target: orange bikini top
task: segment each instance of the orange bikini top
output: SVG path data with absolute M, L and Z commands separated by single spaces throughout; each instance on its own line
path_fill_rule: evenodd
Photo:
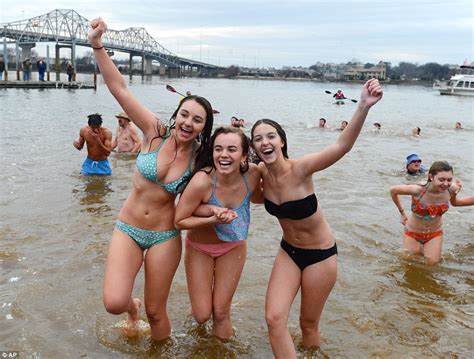
M 423 187 L 421 194 L 417 197 L 412 197 L 412 202 L 411 209 L 414 214 L 418 217 L 426 219 L 433 219 L 441 216 L 448 211 L 449 207 L 449 201 L 439 204 L 427 204 L 420 202 L 425 193 L 429 185 L 429 184 L 425 187 Z

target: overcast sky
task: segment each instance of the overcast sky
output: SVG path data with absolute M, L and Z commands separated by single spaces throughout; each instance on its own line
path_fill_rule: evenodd
M 473 0 L 364 0 L 339 0 L 325 1 L 293 0 L 289 1 L 271 0 L 200 0 L 137 0 L 135 5 L 132 1 L 87 0 L 77 1 L 36 1 L 0 0 L 0 22 L 4 23 L 35 17 L 56 9 L 73 9 L 86 18 L 103 17 L 111 29 L 120 30 L 130 27 L 144 27 L 164 47 L 181 56 L 225 66 L 231 65 L 268 67 L 297 66 L 310 66 L 318 61 L 339 63 L 355 59 L 366 62 L 390 61 L 394 65 L 402 61 L 417 63 L 437 62 L 441 64 L 462 64 L 464 60 L 474 61 L 473 35 L 474 31 Z

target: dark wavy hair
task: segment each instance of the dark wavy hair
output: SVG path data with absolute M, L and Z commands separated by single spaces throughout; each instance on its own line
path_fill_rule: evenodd
M 283 156 L 287 159 L 289 158 L 287 150 L 287 139 L 286 134 L 282 127 L 275 121 L 270 119 L 260 119 L 252 126 L 251 133 L 251 140 L 253 145 L 254 139 L 254 131 L 256 127 L 262 124 L 267 124 L 275 128 L 275 129 L 277 133 L 284 143 L 282 150 Z
M 202 166 L 201 163 L 205 162 L 205 158 L 210 148 L 210 141 L 214 119 L 212 106 L 208 100 L 203 97 L 195 95 L 190 95 L 181 100 L 177 108 L 172 115 L 169 121 L 170 125 L 165 126 L 157 120 L 155 132 L 158 134 L 150 140 L 150 149 L 153 140 L 157 138 L 165 138 L 170 136 L 171 132 L 176 126 L 176 118 L 180 109 L 184 103 L 192 100 L 198 103 L 205 109 L 206 115 L 204 128 L 198 136 L 197 141 L 201 144 L 195 153 L 195 166 Z M 189 175 L 184 177 L 178 186 L 178 190 L 180 190 L 187 185 L 192 175 Z M 173 162 L 177 155 L 177 154 L 176 152 Z M 163 129 L 165 130 L 163 134 Z

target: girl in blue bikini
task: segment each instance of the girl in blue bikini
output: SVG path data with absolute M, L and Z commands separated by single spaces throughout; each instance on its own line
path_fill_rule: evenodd
M 288 158 L 286 134 L 277 122 L 265 119 L 257 121 L 252 128 L 252 139 L 254 148 L 261 161 L 259 167 L 262 177 L 266 211 L 277 217 L 283 232 L 283 237 L 273 267 L 267 291 L 265 313 L 273 353 L 276 358 L 296 358 L 295 346 L 287 327 L 288 316 L 297 292 L 301 289 L 300 326 L 302 330 L 302 345 L 307 348 L 320 346 L 319 322 L 324 305 L 336 281 L 337 267 L 336 255 L 337 249 L 331 229 L 325 218 L 315 195 L 312 175 L 334 164 L 350 151 L 360 132 L 370 108 L 381 99 L 383 92 L 377 80 L 369 80 L 363 87 L 358 107 L 348 125 L 335 143 L 318 152 L 309 154 L 297 160 Z
M 208 150 L 213 123 L 213 114 L 212 107 L 206 99 L 198 96 L 189 96 L 181 101 L 178 108 L 172 116 L 173 124 L 167 127 L 148 109 L 143 106 L 129 91 L 121 75 L 107 54 L 102 43 L 102 37 L 108 27 L 100 17 L 91 22 L 92 29 L 88 36 L 103 78 L 110 91 L 130 118 L 143 131 L 143 139 L 141 151 L 136 160 L 137 171 L 133 174 L 133 188 L 120 211 L 110 244 L 105 273 L 103 295 L 104 306 L 109 313 L 115 314 L 128 313 L 128 336 L 136 335 L 141 301 L 131 296 L 136 275 L 144 262 L 145 276 L 145 309 L 151 329 L 152 340 L 160 341 L 170 336 L 171 326 L 166 309 L 167 301 L 172 281 L 181 257 L 181 233 L 174 226 L 175 198 L 183 189 L 194 165 L 200 161 Z
M 240 279 L 246 257 L 247 239 L 250 220 L 250 201 L 259 203 L 263 201 L 260 188 L 260 174 L 256 165 L 248 163 L 249 144 L 245 135 L 240 129 L 231 127 L 220 127 L 214 133 L 211 140 L 212 158 L 209 157 L 208 166 L 195 174 L 181 197 L 176 211 L 175 222 L 178 228 L 187 229 L 185 260 L 186 275 L 193 316 L 198 323 L 202 324 L 212 317 L 213 325 L 212 334 L 221 339 L 229 339 L 232 335 L 232 327 L 230 314 L 232 299 Z

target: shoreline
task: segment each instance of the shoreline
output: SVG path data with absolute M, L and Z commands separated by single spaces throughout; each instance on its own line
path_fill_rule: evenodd
M 305 82 L 328 83 L 346 83 L 350 84 L 352 83 L 359 84 L 363 84 L 368 80 L 354 80 L 350 81 L 344 80 L 331 81 L 327 80 L 312 79 L 306 78 L 290 78 L 280 77 L 242 76 L 238 76 L 230 78 L 222 77 L 217 77 L 220 78 L 232 79 L 253 80 L 276 81 L 282 81 Z M 415 85 L 427 86 L 431 87 L 433 84 L 428 81 L 413 81 L 391 80 L 379 80 L 380 84 L 385 84 L 406 85 L 410 86 Z

